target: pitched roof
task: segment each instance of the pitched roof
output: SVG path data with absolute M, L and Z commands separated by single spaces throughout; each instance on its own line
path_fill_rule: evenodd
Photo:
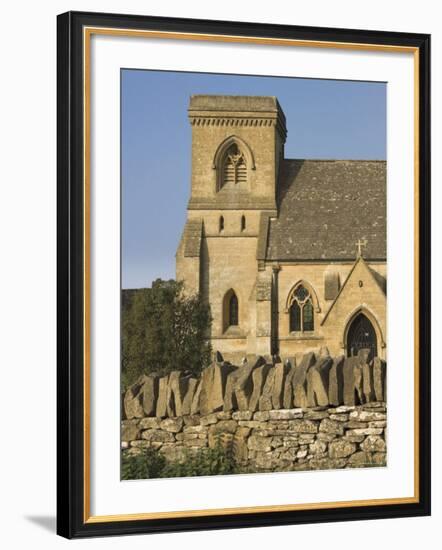
M 185 226 L 184 233 L 184 257 L 200 257 L 202 234 L 202 219 L 200 218 L 194 219 L 188 220 Z
M 357 252 L 356 241 L 365 239 L 367 243 L 362 252 L 365 259 L 372 260 L 386 260 L 386 161 L 334 160 L 283 160 L 281 168 L 278 193 L 279 217 L 270 221 L 266 258 L 272 260 L 354 260 Z

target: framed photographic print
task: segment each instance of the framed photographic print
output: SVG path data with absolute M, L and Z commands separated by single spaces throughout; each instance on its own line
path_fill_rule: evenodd
M 429 35 L 72 12 L 58 16 L 58 533 L 67 538 L 428 515 L 430 510 L 430 41 Z

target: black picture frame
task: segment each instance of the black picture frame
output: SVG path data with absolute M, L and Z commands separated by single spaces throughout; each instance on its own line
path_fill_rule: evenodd
M 426 34 L 403 33 L 186 19 L 76 12 L 69 12 L 58 16 L 57 63 L 57 177 L 58 183 L 57 216 L 57 300 L 58 304 L 57 323 L 58 364 L 57 381 L 57 531 L 60 536 L 70 538 L 210 529 L 218 529 L 386 518 L 421 516 L 430 514 L 430 248 L 430 36 Z M 85 514 L 85 439 L 84 435 L 85 407 L 84 351 L 85 347 L 84 334 L 84 236 L 85 218 L 83 188 L 84 166 L 84 119 L 83 52 L 85 27 L 99 27 L 257 37 L 350 44 L 382 45 L 414 48 L 419 60 L 418 90 L 419 139 L 418 143 L 419 179 L 418 225 L 419 277 L 418 301 L 419 305 L 418 350 L 419 371 L 417 404 L 419 416 L 418 483 L 418 499 L 413 503 L 321 508 L 312 510 L 272 511 L 211 515 L 146 519 L 99 521 L 90 521 Z

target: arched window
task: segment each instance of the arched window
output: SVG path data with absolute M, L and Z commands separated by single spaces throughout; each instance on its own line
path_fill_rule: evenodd
M 222 170 L 222 182 L 221 187 L 227 186 L 234 186 L 244 184 L 247 182 L 247 168 L 245 156 L 243 154 L 236 143 L 232 143 L 225 152 Z
M 233 289 L 229 289 L 224 296 L 222 304 L 223 317 L 222 321 L 223 331 L 226 331 L 231 328 L 239 326 L 239 303 L 237 295 Z
M 236 326 L 239 324 L 238 305 L 238 301 L 237 297 L 235 293 L 232 293 L 229 300 L 229 326 Z
M 222 232 L 224 229 L 224 217 L 222 216 L 220 216 L 219 221 L 219 232 Z
M 301 284 L 296 289 L 292 296 L 292 300 L 289 311 L 290 315 L 290 332 L 299 332 L 314 331 L 314 312 L 312 298 L 310 291 L 305 286 Z
M 246 219 L 244 215 L 241 218 L 241 231 L 244 231 L 246 228 Z

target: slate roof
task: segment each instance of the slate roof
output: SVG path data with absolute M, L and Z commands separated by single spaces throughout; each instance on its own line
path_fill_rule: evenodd
M 185 227 L 185 236 L 184 257 L 200 257 L 202 234 L 202 222 L 201 218 L 192 220 L 188 220 Z
M 278 189 L 278 219 L 270 219 L 266 256 L 270 260 L 354 260 L 357 253 L 356 243 L 359 239 L 368 241 L 366 247 L 362 248 L 363 258 L 371 260 L 386 260 L 386 161 L 334 160 L 284 160 L 282 164 Z

